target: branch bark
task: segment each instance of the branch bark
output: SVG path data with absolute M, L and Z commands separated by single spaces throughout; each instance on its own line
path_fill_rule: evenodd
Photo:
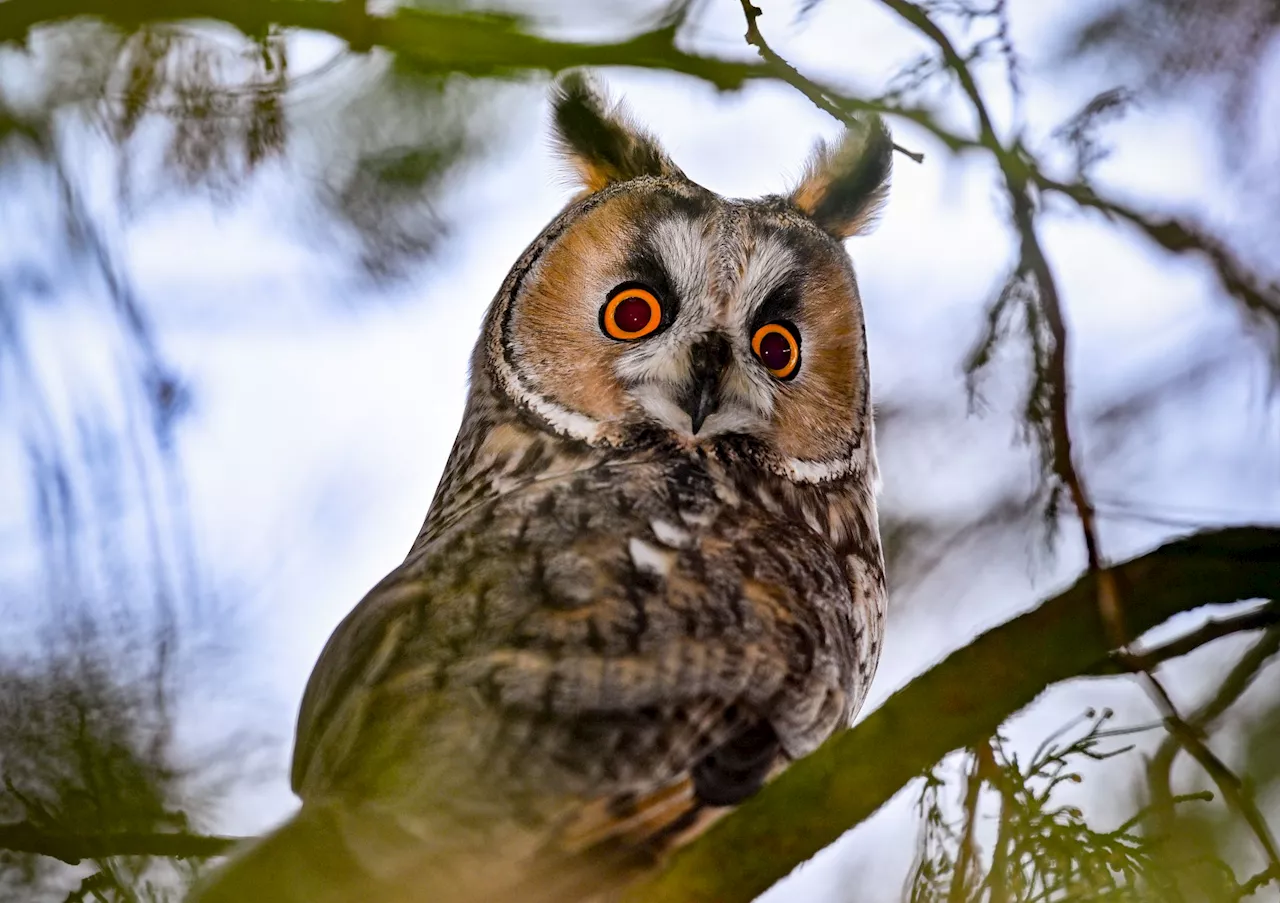
M 182 832 L 126 832 L 76 835 L 49 831 L 29 822 L 0 824 L 0 849 L 13 852 L 35 854 L 54 858 L 73 865 L 82 861 L 120 856 L 153 856 L 182 859 L 191 858 L 207 858 L 223 854 L 244 838 L 194 834 Z
M 675 858 L 666 871 L 629 889 L 624 900 L 635 903 L 747 903 L 848 830 L 869 817 L 905 785 L 954 750 L 981 743 L 1052 684 L 1095 672 L 1113 651 L 1096 602 L 1095 578 L 1087 574 L 1062 594 L 984 634 L 908 684 L 862 721 L 786 772 Z M 1113 568 L 1129 591 L 1128 626 L 1139 635 L 1177 614 L 1211 604 L 1280 596 L 1280 528 L 1242 527 L 1206 532 L 1178 540 Z
M 751 79 L 774 79 L 775 73 L 764 65 L 716 58 L 682 51 L 674 45 L 675 30 L 668 24 L 615 43 L 583 43 L 558 41 L 530 33 L 518 17 L 478 12 L 456 12 L 401 8 L 384 15 L 353 15 L 350 4 L 311 0 L 49 0 L 8 0 L 0 4 L 0 43 L 23 40 L 32 28 L 85 16 L 130 27 L 148 21 L 214 20 L 229 24 L 247 35 L 266 34 L 272 26 L 326 32 L 346 41 L 356 50 L 379 45 L 432 72 L 500 75 L 539 70 L 555 73 L 574 66 L 627 66 L 664 69 L 698 77 L 722 89 L 738 88 Z
M 1211 619 L 1195 630 L 1161 645 L 1135 653 L 1134 657 L 1143 668 L 1152 669 L 1166 661 L 1183 656 L 1222 637 L 1243 632 L 1251 632 L 1280 624 L 1280 603 L 1273 602 L 1247 612 L 1223 619 Z M 1125 673 L 1125 668 L 1111 667 L 1112 673 Z M 1189 720 L 1194 722 L 1207 716 L 1198 715 Z

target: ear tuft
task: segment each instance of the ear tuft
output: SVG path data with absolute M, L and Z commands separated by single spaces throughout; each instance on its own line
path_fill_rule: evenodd
M 812 154 L 800 182 L 790 195 L 791 202 L 829 234 L 840 240 L 869 231 L 887 198 L 892 165 L 893 143 L 888 128 L 878 115 L 860 119 L 858 127 L 848 129 L 837 144 L 819 142 Z
M 572 72 L 560 79 L 556 86 L 552 100 L 556 142 L 560 152 L 573 167 L 586 191 L 591 194 L 612 183 L 626 181 L 642 176 L 684 176 L 648 132 L 631 121 L 621 104 L 611 104 L 604 93 L 589 76 L 581 72 Z

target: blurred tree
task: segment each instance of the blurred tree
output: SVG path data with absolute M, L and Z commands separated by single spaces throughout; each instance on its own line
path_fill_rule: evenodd
M 562 37 L 568 9 L 512 3 L 499 10 L 448 2 L 373 7 L 360 0 L 1 0 L 0 26 L 0 210 L 7 233 L 32 239 L 0 255 L 0 397 L 22 440 L 30 507 L 49 579 L 42 648 L 0 658 L 1 891 L 17 899 L 56 892 L 70 900 L 176 899 L 202 859 L 225 851 L 231 840 L 195 832 L 227 774 L 178 762 L 170 720 L 184 674 L 208 665 L 226 639 L 201 612 L 202 590 L 174 459 L 173 428 L 190 406 L 191 388 L 156 343 L 152 309 L 134 291 L 118 236 L 128 219 L 168 197 L 203 193 L 217 203 L 235 198 L 262 168 L 300 161 L 311 176 L 298 222 L 328 248 L 355 248 L 348 263 L 373 280 L 401 277 L 434 251 L 446 227 L 434 204 L 449 174 L 502 136 L 498 102 L 505 84 L 581 66 L 628 66 L 675 73 L 730 91 L 754 79 L 784 82 L 838 120 L 869 109 L 917 126 L 945 152 L 985 159 L 996 169 L 1014 257 L 966 363 L 972 398 L 1001 353 L 1025 362 L 1020 425 L 1039 457 L 1036 486 L 994 497 L 977 516 L 950 520 L 888 505 L 883 514 L 894 590 L 907 595 L 944 554 L 1018 540 L 1037 522 L 1052 546 L 1066 526 L 1086 549 L 1088 569 L 1077 585 L 961 648 L 723 821 L 630 900 L 748 901 L 915 780 L 921 780 L 919 856 L 905 894 L 911 900 L 1242 899 L 1280 881 L 1280 855 L 1257 800 L 1278 778 L 1274 705 L 1247 731 L 1243 778 L 1213 752 L 1213 729 L 1277 651 L 1280 611 L 1272 600 L 1153 648 L 1138 639 L 1173 616 L 1208 604 L 1280 598 L 1280 532 L 1273 524 L 1203 532 L 1116 567 L 1098 541 L 1097 516 L 1121 504 L 1092 495 L 1074 436 L 1082 429 L 1126 432 L 1171 395 L 1194 390 L 1217 358 L 1135 391 L 1096 416 L 1071 415 L 1066 303 L 1039 234 L 1050 211 L 1096 212 L 1166 253 L 1203 260 L 1252 339 L 1280 364 L 1280 284 L 1249 266 L 1250 243 L 1107 192 L 1093 178 L 1106 153 L 1105 126 L 1137 103 L 1198 86 L 1222 86 L 1223 150 L 1250 160 L 1280 8 L 1267 0 L 1214 3 L 1150 0 L 1099 6 L 1064 24 L 1060 68 L 1102 58 L 1117 77 L 1045 140 L 1030 134 L 1019 113 L 1021 65 L 1004 0 L 868 0 L 928 48 L 872 96 L 808 77 L 769 45 L 757 6 L 680 1 L 645 9 L 599 6 L 594 39 Z M 1168 738 L 1147 767 L 1138 812 L 1107 832 L 1056 796 L 1079 777 L 1076 762 L 1119 754 L 1101 716 L 1020 763 L 1003 742 L 1001 726 L 1051 684 L 1076 676 L 1129 675 L 1149 692 Z M 41 361 L 57 341 L 36 329 L 33 310 L 87 303 L 115 329 L 111 392 L 77 405 L 52 391 Z M 1261 633 L 1201 711 L 1180 713 L 1157 676 L 1160 664 L 1235 633 Z M 733 57 L 694 50 L 697 25 L 709 15 L 740 17 L 747 44 Z M 889 403 L 880 421 L 881 443 L 910 443 L 929 413 Z M 1184 751 L 1216 795 L 1173 793 L 1172 765 Z M 298 73 L 291 42 L 327 34 L 331 61 Z M 85 149 L 113 160 L 111 198 L 93 194 Z M 1259 850 L 1263 870 L 1237 875 L 1239 840 Z M 958 806 L 946 802 L 959 752 L 966 750 Z M 1013 98 L 1013 114 L 993 113 L 994 96 Z M 125 510 L 120 498 L 142 499 L 140 523 Z M 18 224 L 9 210 L 37 211 Z M 1276 190 L 1269 169 L 1259 190 Z M 92 863 L 69 873 L 57 863 Z

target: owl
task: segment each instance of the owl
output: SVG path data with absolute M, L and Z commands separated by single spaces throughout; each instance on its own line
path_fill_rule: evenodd
M 518 258 L 490 306 L 475 350 L 463 422 L 424 524 L 405 561 L 371 590 L 336 629 L 313 671 L 301 708 L 291 775 L 303 807 L 287 824 L 233 859 L 194 896 L 203 903 L 385 901 L 566 903 L 612 899 L 628 882 L 850 722 L 864 698 L 879 660 L 886 596 L 875 500 L 877 473 L 864 319 L 854 273 L 841 241 L 866 229 L 886 196 L 893 142 L 879 119 L 864 121 L 833 145 L 820 144 L 792 192 L 751 200 L 726 199 L 692 181 L 584 75 L 560 81 L 552 103 L 556 139 L 582 190 Z

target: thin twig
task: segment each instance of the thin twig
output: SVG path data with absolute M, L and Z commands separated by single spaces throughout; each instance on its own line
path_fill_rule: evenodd
M 1280 869 L 1272 866 L 1254 876 L 1242 884 L 1237 893 L 1237 899 L 1242 899 L 1256 893 L 1264 887 L 1274 881 L 1280 881 Z
M 1052 179 L 1037 170 L 1032 173 L 1033 180 L 1042 192 L 1063 195 L 1081 207 L 1097 210 L 1109 218 L 1129 223 L 1166 251 L 1176 254 L 1200 254 L 1208 259 L 1226 292 L 1241 303 L 1250 315 L 1273 330 L 1274 354 L 1280 355 L 1280 281 L 1268 282 L 1248 269 L 1224 243 L 1195 225 L 1184 220 L 1151 216 L 1119 202 L 1099 196 L 1091 186 L 1083 183 L 1067 184 Z
M 776 71 L 777 75 L 809 98 L 817 107 L 848 126 L 857 125 L 848 110 L 849 101 L 844 100 L 839 105 L 833 100 L 831 93 L 805 77 L 793 66 L 771 49 L 758 27 L 757 20 L 764 12 L 758 7 L 754 6 L 751 0 L 740 0 L 747 23 L 745 39 L 748 44 L 757 48 L 758 53 L 767 66 Z M 917 163 L 923 162 L 924 153 L 914 152 L 894 143 L 893 148 Z M 866 105 L 867 110 L 876 110 L 875 105 Z
M 1197 732 L 1178 719 L 1171 718 L 1169 724 L 1171 733 L 1185 750 L 1201 765 L 1218 787 L 1227 803 L 1239 813 L 1254 834 L 1273 870 L 1280 870 L 1280 851 L 1268 824 L 1257 805 L 1249 788 L 1207 745 Z
M 1130 659 L 1144 669 L 1149 670 L 1164 662 L 1186 655 L 1203 646 L 1229 635 L 1263 629 L 1280 623 L 1280 603 L 1273 601 L 1242 614 L 1219 619 L 1210 619 L 1197 629 L 1168 642 L 1150 649 L 1133 653 Z
M 1182 741 L 1189 734 L 1195 743 L 1204 744 L 1198 738 L 1218 720 L 1252 683 L 1257 674 L 1280 650 L 1280 629 L 1273 626 L 1237 663 L 1223 680 L 1217 692 L 1187 720 L 1187 724 L 1169 735 L 1153 755 L 1147 767 L 1149 791 L 1152 799 L 1152 806 L 1166 831 L 1172 820 L 1173 795 L 1171 788 L 1171 772 L 1178 752 L 1184 748 L 1194 756 L 1198 751 L 1186 746 Z M 1266 851 L 1273 850 L 1276 844 L 1264 821 L 1258 843 Z M 1240 784 L 1246 805 L 1256 809 L 1246 789 Z M 1249 822 L 1251 827 L 1262 818 L 1259 814 Z
M 989 739 L 985 745 L 985 760 L 992 774 L 990 782 L 999 795 L 1001 805 L 998 829 L 992 856 L 991 866 L 988 872 L 987 884 L 989 892 L 988 903 L 1005 903 L 1009 895 L 1006 883 L 1008 872 L 1009 849 L 1014 842 L 1013 810 L 1015 805 L 1009 797 L 1009 790 L 995 763 L 995 740 Z
M 880 0 L 881 4 L 888 8 L 935 44 L 941 52 L 945 66 L 955 74 L 978 119 L 979 131 L 979 143 L 1000 157 L 1005 156 L 1005 150 L 996 134 L 987 106 L 965 61 L 946 34 L 921 6 L 909 0 Z
M 965 821 L 947 900 L 951 903 L 963 903 L 967 899 L 968 887 L 968 879 L 972 863 L 976 857 L 974 837 L 978 815 L 978 809 L 983 781 L 983 762 L 979 751 L 988 747 L 984 742 L 971 750 L 972 762 L 967 779 L 963 808 L 965 815 Z
M 1153 815 L 1155 806 L 1147 806 L 1114 829 L 1111 833 L 1115 835 L 1123 835 Z M 1196 791 L 1171 797 L 1171 802 L 1175 805 L 1193 801 L 1204 802 L 1211 802 L 1214 798 L 1212 793 L 1208 791 Z

